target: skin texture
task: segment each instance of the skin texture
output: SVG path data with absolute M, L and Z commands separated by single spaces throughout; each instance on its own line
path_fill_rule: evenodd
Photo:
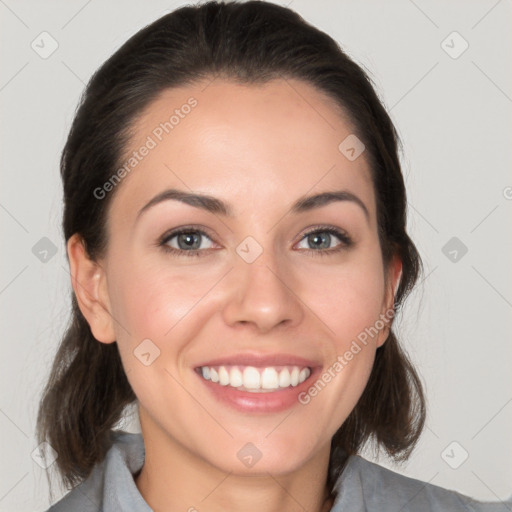
M 89 261 L 77 234 L 67 242 L 73 285 L 81 309 L 99 343 L 118 343 L 123 365 L 137 398 L 146 452 L 145 465 L 135 481 L 143 497 L 155 511 L 196 509 L 261 511 L 328 510 L 333 503 L 326 502 L 326 480 L 331 438 L 357 403 L 368 380 L 376 350 L 387 339 L 388 329 L 382 329 L 314 399 L 279 413 L 241 413 L 214 399 L 193 369 L 201 362 L 250 350 L 261 354 L 290 353 L 319 361 L 326 369 L 348 350 L 353 340 L 391 308 L 402 265 L 396 258 L 384 269 L 377 231 L 375 195 L 365 154 L 350 162 L 337 147 L 351 133 L 351 127 L 336 110 L 332 101 L 307 83 L 281 79 L 262 85 L 242 85 L 220 79 L 165 91 L 138 118 L 127 155 L 139 148 L 158 125 L 192 96 L 198 103 L 115 188 L 108 216 L 108 250 L 102 261 Z M 165 201 L 147 210 L 137 221 L 137 213 L 151 198 L 169 187 L 212 195 L 230 204 L 235 214 L 231 219 L 176 201 Z M 202 256 L 189 257 L 165 253 L 157 240 L 169 230 L 198 223 L 209 235 L 200 237 Z M 369 219 L 355 202 L 341 200 L 301 214 L 289 214 L 290 206 L 301 196 L 342 189 L 357 195 L 368 209 Z M 320 257 L 319 249 L 303 233 L 320 224 L 346 231 L 354 245 Z M 250 265 L 234 250 L 247 236 L 252 236 L 264 251 Z M 147 338 L 161 351 L 159 357 L 146 367 L 133 352 Z M 263 457 L 251 468 L 244 466 L 236 454 L 249 441 L 259 448 Z M 328 249 L 344 243 L 326 235 Z M 176 236 L 166 244 L 179 248 Z

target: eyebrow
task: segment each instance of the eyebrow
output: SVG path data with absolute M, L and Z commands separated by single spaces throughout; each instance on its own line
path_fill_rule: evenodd
M 234 213 L 231 207 L 226 203 L 219 199 L 209 195 L 188 192 L 176 189 L 167 189 L 154 197 L 138 211 L 137 221 L 143 213 L 158 204 L 165 201 L 174 200 L 180 201 L 191 206 L 202 209 L 208 212 L 228 217 L 234 217 Z M 303 213 L 329 204 L 338 201 L 349 201 L 360 206 L 369 222 L 369 212 L 363 201 L 356 195 L 348 191 L 342 190 L 336 191 L 329 191 L 310 196 L 299 198 L 292 206 L 290 211 L 294 214 Z

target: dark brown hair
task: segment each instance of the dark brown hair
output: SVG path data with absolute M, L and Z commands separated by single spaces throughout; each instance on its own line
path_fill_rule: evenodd
M 293 78 L 307 82 L 328 96 L 353 125 L 353 131 L 366 147 L 365 155 L 370 165 L 376 198 L 379 239 L 385 266 L 396 253 L 402 260 L 402 275 L 395 299 L 397 311 L 417 280 L 421 267 L 420 257 L 406 230 L 406 193 L 398 155 L 399 137 L 368 76 L 331 37 L 306 22 L 293 10 L 261 1 L 223 3 L 213 2 L 180 8 L 160 18 L 134 35 L 99 68 L 89 81 L 73 121 L 61 158 L 61 171 L 64 195 L 63 233 L 66 241 L 75 233 L 81 234 L 89 258 L 95 259 L 103 255 L 108 242 L 105 230 L 106 217 L 114 192 L 99 201 L 93 193 L 116 172 L 129 143 L 133 126 L 141 112 L 165 89 L 220 77 L 246 84 L 262 84 L 272 79 Z M 116 343 L 104 344 L 95 339 L 71 291 L 71 318 L 58 350 L 40 402 L 36 427 L 39 442 L 46 441 L 59 453 L 55 466 L 66 486 L 75 486 L 89 475 L 94 465 L 101 462 L 111 444 L 110 432 L 136 397 L 124 372 Z M 332 439 L 328 483 L 330 491 L 343 469 L 348 455 L 358 453 L 367 441 L 373 441 L 397 461 L 407 459 L 419 438 L 425 422 L 425 400 L 420 380 L 391 328 L 387 341 L 377 350 L 371 377 L 357 405 Z

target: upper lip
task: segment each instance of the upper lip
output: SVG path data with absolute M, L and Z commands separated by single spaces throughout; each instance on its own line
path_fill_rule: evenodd
M 210 367 L 215 366 L 248 366 L 259 367 L 282 366 L 297 366 L 314 368 L 321 365 L 318 361 L 308 359 L 291 354 L 281 353 L 269 354 L 247 353 L 239 353 L 206 361 L 198 365 L 197 368 L 206 366 Z

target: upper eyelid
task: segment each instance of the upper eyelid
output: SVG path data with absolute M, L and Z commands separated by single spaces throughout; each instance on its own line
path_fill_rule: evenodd
M 182 226 L 184 227 L 179 227 L 171 229 L 165 232 L 160 238 L 161 242 L 177 236 L 182 233 L 194 232 L 198 232 L 207 236 L 213 241 L 215 237 L 209 229 L 205 227 L 201 226 L 202 227 L 196 226 Z

